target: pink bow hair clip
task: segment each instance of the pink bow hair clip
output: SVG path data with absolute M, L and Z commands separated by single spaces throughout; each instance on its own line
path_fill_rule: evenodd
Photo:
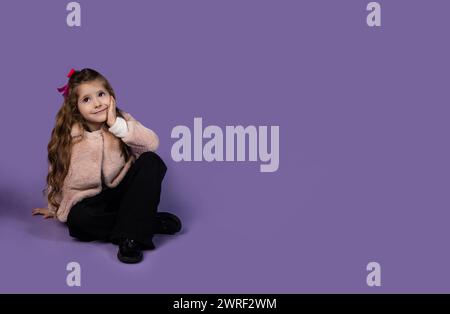
M 57 88 L 58 92 L 62 93 L 64 97 L 67 97 L 68 95 L 68 91 L 69 87 L 68 82 L 66 85 L 60 88 Z M 72 68 L 68 74 L 67 77 L 69 78 L 74 74 L 75 70 Z

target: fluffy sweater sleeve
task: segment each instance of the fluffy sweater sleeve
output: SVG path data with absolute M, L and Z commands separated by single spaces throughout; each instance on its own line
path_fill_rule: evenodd
M 133 153 L 137 158 L 143 153 L 149 151 L 155 152 L 159 146 L 159 138 L 156 133 L 152 130 L 144 126 L 132 116 L 126 112 L 122 112 L 125 119 L 117 117 L 114 125 L 110 127 L 110 132 L 117 136 L 130 147 Z

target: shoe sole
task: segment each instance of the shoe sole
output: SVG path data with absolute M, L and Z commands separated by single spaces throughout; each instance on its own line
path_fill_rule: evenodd
M 133 264 L 141 262 L 143 258 L 143 254 L 141 251 L 141 253 L 137 259 L 135 258 L 126 257 L 121 255 L 119 251 L 117 255 L 117 256 L 120 261 L 124 263 L 131 264 Z
M 171 213 L 167 212 L 157 212 L 156 215 L 156 217 L 160 217 L 171 218 L 174 220 L 175 220 L 177 226 L 176 231 L 169 233 L 163 233 L 165 234 L 174 235 L 174 234 L 179 232 L 182 228 L 182 223 L 180 219 L 175 215 Z

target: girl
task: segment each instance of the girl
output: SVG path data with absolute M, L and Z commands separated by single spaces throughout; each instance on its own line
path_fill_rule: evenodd
M 46 218 L 55 217 L 60 221 L 66 223 L 70 235 L 83 241 L 102 240 L 118 244 L 118 259 L 125 263 L 136 263 L 141 261 L 143 257 L 142 249 L 155 249 L 152 239 L 154 234 L 174 234 L 181 230 L 182 225 L 180 220 L 176 215 L 165 212 L 156 212 L 160 200 L 161 184 L 167 170 L 165 163 L 155 152 L 159 144 L 159 139 L 155 132 L 145 127 L 128 113 L 116 107 L 115 94 L 107 79 L 95 70 L 87 68 L 80 71 L 71 70 L 68 75 L 69 81 L 64 87 L 57 89 L 64 95 L 64 102 L 56 117 L 56 125 L 52 131 L 48 149 L 49 171 L 47 177 L 47 185 L 43 192 L 47 197 L 48 208 L 36 208 L 31 211 L 33 215 L 40 214 Z

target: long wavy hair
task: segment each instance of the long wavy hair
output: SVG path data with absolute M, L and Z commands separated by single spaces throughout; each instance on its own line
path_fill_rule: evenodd
M 72 142 L 71 130 L 73 125 L 77 123 L 85 130 L 89 131 L 89 127 L 79 111 L 77 106 L 79 94 L 77 88 L 80 84 L 97 80 L 103 83 L 104 87 L 112 97 L 117 100 L 114 91 L 106 78 L 98 72 L 92 69 L 86 68 L 79 71 L 75 71 L 71 76 L 68 83 L 68 93 L 64 101 L 55 118 L 55 126 L 51 133 L 51 137 L 47 147 L 48 151 L 48 155 L 49 171 L 46 179 L 47 185 L 42 193 L 47 196 L 48 203 L 58 209 L 60 205 L 57 197 L 61 192 L 64 181 L 69 169 L 72 147 L 76 142 Z M 127 162 L 132 155 L 130 149 L 123 141 L 119 141 L 122 155 Z M 122 111 L 116 105 L 116 115 L 123 118 Z M 83 140 L 83 134 L 80 140 Z

